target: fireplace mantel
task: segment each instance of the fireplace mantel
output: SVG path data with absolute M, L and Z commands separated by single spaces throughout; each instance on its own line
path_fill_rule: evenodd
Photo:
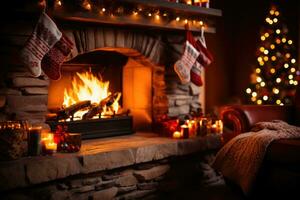
M 14 161 L 0 162 L 0 191 L 3 191 L 15 188 L 25 187 L 64 178 L 75 175 L 83 174 L 87 174 L 120 168 L 130 166 L 141 163 L 146 163 L 151 161 L 160 160 L 168 158 L 188 155 L 199 152 L 203 152 L 220 148 L 222 142 L 220 134 L 212 134 L 205 137 L 200 137 L 178 140 L 164 137 L 160 137 L 156 134 L 146 133 L 137 133 L 132 135 L 98 139 L 83 141 L 82 147 L 80 152 L 67 154 L 58 153 L 52 156 L 28 157 Z
M 204 22 L 204 31 L 208 33 L 216 33 L 216 29 L 215 27 L 217 19 L 222 16 L 222 11 L 218 9 L 195 6 L 181 3 L 177 3 L 160 0 L 119 0 L 118 3 L 124 8 L 129 5 L 130 6 L 148 8 L 153 11 L 152 16 L 155 16 L 154 11 L 160 10 L 168 13 L 173 19 L 169 18 L 162 20 L 155 20 L 155 17 L 151 17 L 147 18 L 138 16 L 134 17 L 126 15 L 115 15 L 113 16 L 105 14 L 99 14 L 99 10 L 101 13 L 101 6 L 96 8 L 95 6 L 90 9 L 78 9 L 78 4 L 76 8 L 69 9 L 62 0 L 61 6 L 53 5 L 55 1 L 50 1 L 46 7 L 47 13 L 58 20 L 91 23 L 122 26 L 142 27 L 150 29 L 167 30 L 185 30 L 185 24 L 184 19 L 192 17 L 198 20 L 190 20 L 189 24 L 192 31 L 197 32 L 201 31 L 200 25 L 198 24 L 199 20 Z M 24 7 L 15 8 L 19 14 L 22 13 L 28 17 L 28 15 L 41 12 L 44 5 L 34 5 L 32 2 L 31 6 L 27 5 Z M 180 21 L 174 20 L 177 16 L 181 17 Z M 162 12 L 160 18 L 163 19 Z M 146 11 L 143 10 L 141 13 Z

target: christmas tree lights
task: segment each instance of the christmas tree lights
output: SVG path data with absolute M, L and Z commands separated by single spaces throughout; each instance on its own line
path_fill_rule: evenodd
M 295 52 L 296 54 L 294 43 L 288 36 L 288 30 L 286 26 L 282 21 L 283 20 L 280 12 L 276 6 L 272 5 L 267 17 L 265 19 L 265 24 L 260 33 L 260 39 L 261 43 L 257 50 L 257 63 L 251 75 L 251 82 L 249 86 L 245 91 L 249 103 L 258 104 L 270 104 L 287 105 L 292 103 L 292 99 L 295 93 L 296 88 L 300 79 L 300 72 L 296 63 Z

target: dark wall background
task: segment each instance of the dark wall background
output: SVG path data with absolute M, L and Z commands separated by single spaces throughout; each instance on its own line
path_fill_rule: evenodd
M 260 37 L 259 30 L 264 25 L 264 21 L 272 2 L 276 3 L 281 11 L 281 13 L 286 20 L 287 26 L 289 30 L 289 35 L 296 45 L 299 43 L 299 23 L 300 1 L 292 1 L 282 0 L 272 1 L 268 0 L 236 1 L 216 0 L 211 2 L 211 8 L 217 8 L 222 10 L 223 16 L 217 20 L 217 30 L 216 34 L 207 34 L 207 41 L 209 49 L 213 52 L 216 61 L 206 69 L 206 109 L 209 113 L 216 106 L 236 102 L 238 99 L 243 100 L 245 89 L 249 83 L 252 70 L 252 66 L 256 64 L 255 52 L 260 42 Z

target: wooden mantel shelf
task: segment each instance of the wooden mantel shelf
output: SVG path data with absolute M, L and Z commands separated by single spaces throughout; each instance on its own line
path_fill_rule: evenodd
M 142 4 L 150 7 L 163 8 L 173 10 L 177 12 L 182 12 L 204 16 L 204 15 L 209 16 L 221 17 L 222 15 L 222 11 L 218 9 L 208 8 L 203 7 L 195 6 L 179 3 L 175 3 L 164 0 L 119 0 L 121 1 L 139 4 Z
M 155 17 L 144 17 L 140 15 L 136 16 L 129 15 L 116 15 L 112 16 L 105 13 L 103 14 L 99 14 L 100 8 L 96 9 L 94 7 L 89 11 L 79 11 L 69 10 L 62 7 L 50 10 L 51 14 L 58 19 L 68 21 L 87 22 L 104 24 L 111 25 L 125 25 L 143 27 L 151 29 L 176 30 L 185 30 L 185 25 L 184 18 L 194 18 L 200 21 L 200 20 L 204 22 L 204 27 L 205 32 L 212 33 L 216 33 L 215 24 L 215 18 L 222 16 L 222 11 L 218 9 L 208 8 L 196 6 L 189 5 L 180 3 L 176 3 L 160 0 L 120 0 L 117 2 L 124 6 L 124 9 L 128 5 L 133 5 L 137 7 L 150 8 L 154 10 L 160 9 L 169 13 L 174 17 L 171 19 L 155 20 Z M 197 32 L 201 30 L 200 25 L 196 23 L 196 25 L 191 22 L 190 25 L 190 30 Z M 180 22 L 175 20 L 174 16 L 181 16 Z

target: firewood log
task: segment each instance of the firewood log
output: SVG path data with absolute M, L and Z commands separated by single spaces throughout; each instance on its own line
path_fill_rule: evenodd
M 75 112 L 76 112 L 82 109 L 90 106 L 91 105 L 91 101 L 89 100 L 84 100 L 86 101 L 81 101 L 61 110 L 57 112 L 57 120 L 64 119 L 66 119 L 73 116 Z
M 91 107 L 89 111 L 83 115 L 83 119 L 90 119 L 94 117 L 96 115 L 102 112 L 104 107 L 105 106 L 109 107 L 110 106 L 117 100 L 120 98 L 121 93 L 117 92 L 113 94 L 111 94 L 107 97 L 106 98 L 101 100 L 99 104 L 93 105 Z
M 83 118 L 84 120 L 93 118 L 94 116 L 102 112 L 103 111 L 103 107 L 99 104 L 94 104 L 90 107 L 89 111 L 82 116 L 82 120 Z

